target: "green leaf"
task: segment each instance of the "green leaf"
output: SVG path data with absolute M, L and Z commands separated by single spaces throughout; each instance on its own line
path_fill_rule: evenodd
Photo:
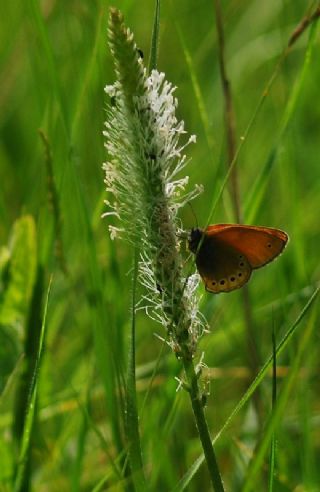
M 26 319 L 35 281 L 37 257 L 36 232 L 36 228 L 33 216 L 27 215 L 17 220 L 13 226 L 11 237 L 8 248 L 3 248 L 0 252 L 0 324 L 7 326 L 15 326 L 22 334 L 22 326 Z

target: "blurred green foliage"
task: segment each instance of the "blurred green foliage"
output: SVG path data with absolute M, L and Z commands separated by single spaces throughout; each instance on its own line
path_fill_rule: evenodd
M 1 311 L 0 483 L 2 491 L 11 490 L 18 456 L 12 437 L 15 417 L 14 404 L 21 374 L 21 346 L 14 331 L 8 334 L 8 319 L 3 314 L 14 289 L 29 306 L 38 263 L 45 270 L 44 294 L 53 273 L 53 282 L 48 308 L 46 339 L 38 390 L 37 417 L 32 440 L 32 484 L 36 491 L 126 490 L 124 475 L 126 447 L 123 430 L 123 396 L 130 314 L 132 252 L 126 243 L 110 240 L 107 229 L 108 221 L 100 216 L 106 210 L 102 163 L 106 158 L 102 134 L 107 100 L 103 87 L 115 80 L 106 39 L 108 2 L 14 0 L 3 4 L 0 25 L 0 184 L 0 289 Z M 257 204 L 254 211 L 245 208 L 247 216 L 257 224 L 283 228 L 292 238 L 284 254 L 275 263 L 254 274 L 249 286 L 252 331 L 259 361 L 263 363 L 272 351 L 271 332 L 274 324 L 278 340 L 293 322 L 313 292 L 319 277 L 320 226 L 318 217 L 320 188 L 319 143 L 320 101 L 319 34 L 312 43 L 312 54 L 306 73 L 302 76 L 310 30 L 306 30 L 286 57 L 243 146 L 237 164 L 242 205 Z M 205 223 L 226 171 L 224 107 L 218 64 L 217 41 L 213 3 L 206 1 L 176 0 L 161 4 L 159 68 L 177 88 L 178 117 L 184 119 L 188 132 L 197 135 L 197 144 L 188 148 L 190 184 L 205 184 L 205 192 L 192 204 L 200 226 Z M 230 0 L 222 2 L 226 45 L 226 61 L 235 107 L 238 145 L 293 30 L 316 3 L 293 1 Z M 161 354 L 159 368 L 140 415 L 143 455 L 150 490 L 171 490 L 201 452 L 186 393 L 176 390 L 181 366 L 166 346 Z M 211 389 L 207 401 L 207 417 L 213 437 L 252 381 L 250 344 L 241 291 L 217 296 L 203 293 L 202 309 L 213 330 L 202 338 L 198 353 L 205 352 L 204 384 Z M 319 331 L 312 330 L 291 392 L 279 418 L 276 433 L 276 491 L 320 490 L 319 382 Z M 259 387 L 259 407 L 253 398 L 215 444 L 227 490 L 241 491 L 255 448 L 263 435 L 263 427 L 271 411 L 272 378 L 267 376 Z M 163 328 L 150 320 L 141 309 L 137 317 L 137 385 L 140 408 L 162 345 L 154 333 L 164 336 Z M 122 11 L 148 63 L 155 2 L 113 1 Z M 278 361 L 278 392 L 286 381 L 306 324 L 304 320 Z M 212 222 L 234 222 L 229 191 L 225 189 Z M 285 133 L 281 134 L 286 108 L 296 82 L 302 85 Z M 187 488 L 191 491 L 209 490 L 207 471 L 202 466 Z M 267 490 L 268 456 L 260 466 L 259 490 Z M 180 217 L 186 230 L 196 225 L 192 211 L 187 206 Z M 21 329 L 28 329 L 28 307 L 19 302 Z M 320 324 L 317 308 L 309 321 L 315 329 Z M 277 149 L 273 165 L 266 169 L 265 164 L 273 149 Z M 56 189 L 60 208 L 54 209 L 51 189 Z M 18 293 L 14 276 L 25 278 Z M 47 138 L 47 148 L 38 133 L 40 128 Z M 47 165 L 49 152 L 52 165 L 52 176 Z M 67 273 L 60 268 L 63 255 Z M 14 255 L 19 266 L 13 269 Z

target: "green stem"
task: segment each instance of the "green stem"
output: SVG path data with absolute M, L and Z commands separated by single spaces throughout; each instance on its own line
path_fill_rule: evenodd
M 157 63 L 158 51 L 159 41 L 160 19 L 160 0 L 156 0 L 156 3 L 154 17 L 154 21 L 152 33 L 151 46 L 149 65 L 148 70 L 149 74 L 150 74 L 152 70 L 157 68 Z
M 139 253 L 136 247 L 134 255 L 133 281 L 132 296 L 132 312 L 131 333 L 129 345 L 127 378 L 126 383 L 126 433 L 128 441 L 128 448 L 129 462 L 133 483 L 133 490 L 136 490 L 137 492 L 146 490 L 146 486 L 143 468 L 141 446 L 139 430 L 139 424 L 136 389 L 136 373 L 135 350 L 136 317 L 135 313 L 136 305 L 136 293 L 139 257 Z
M 189 392 L 193 411 L 199 435 L 202 445 L 208 468 L 213 488 L 215 492 L 224 492 L 224 488 L 218 465 L 212 443 L 206 419 L 205 417 L 203 405 L 201 399 L 201 395 L 198 384 L 198 378 L 192 361 L 184 357 L 183 363 L 188 385 Z

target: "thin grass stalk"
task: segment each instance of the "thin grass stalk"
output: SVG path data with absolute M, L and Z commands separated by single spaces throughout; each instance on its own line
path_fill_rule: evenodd
M 211 130 L 211 126 L 209 120 L 206 103 L 204 97 L 202 93 L 200 84 L 195 67 L 195 61 L 187 47 L 186 40 L 182 30 L 176 21 L 176 29 L 179 36 L 180 41 L 183 52 L 185 57 L 185 61 L 187 65 L 194 94 L 196 105 L 198 107 L 199 117 L 202 124 L 203 129 L 207 143 L 208 148 L 211 162 L 214 169 L 218 166 L 217 151 L 217 143 Z
M 275 328 L 273 324 L 272 337 L 273 356 L 272 373 L 272 412 L 274 411 L 276 403 L 277 395 L 277 369 L 276 346 L 276 337 Z M 273 492 L 274 486 L 275 467 L 275 463 L 276 441 L 275 432 L 273 432 L 271 443 L 270 455 L 269 478 L 269 483 L 268 488 L 269 492 Z
M 240 142 L 235 152 L 234 158 L 230 164 L 227 172 L 212 204 L 206 223 L 207 225 L 211 223 L 218 204 L 225 189 L 228 184 L 234 169 L 238 163 L 238 159 L 243 147 L 246 143 L 257 117 L 265 102 L 284 62 L 290 53 L 294 44 L 301 36 L 313 23 L 317 23 L 320 16 L 320 8 L 319 3 L 311 15 L 304 16 L 296 28 L 290 36 L 287 44 L 283 51 L 280 55 L 273 71 L 262 92 L 259 100 L 249 121 L 245 130 L 242 134 Z
M 53 236 L 50 242 L 54 244 L 54 249 L 55 257 L 62 272 L 67 276 L 68 272 L 65 256 L 62 234 L 62 219 L 60 199 L 57 188 L 54 175 L 52 151 L 48 137 L 40 128 L 38 131 L 44 147 L 45 155 L 45 162 L 47 174 L 47 195 L 48 203 L 53 220 Z
M 219 440 L 231 423 L 251 397 L 265 376 L 273 361 L 273 354 L 271 354 L 262 367 L 257 376 L 225 421 L 223 425 L 212 441 L 213 445 Z M 276 356 L 278 357 L 289 343 L 295 333 L 301 322 L 314 304 L 320 292 L 320 286 L 318 286 L 309 298 L 300 313 L 292 324 L 276 347 Z M 200 467 L 204 463 L 205 456 L 201 455 L 192 465 L 173 490 L 172 492 L 181 492 L 185 490 Z
M 257 178 L 253 184 L 244 205 L 244 215 L 250 223 L 255 217 L 260 207 L 265 193 L 266 193 L 268 180 L 274 165 L 277 160 L 279 152 L 283 145 L 283 141 L 286 135 L 292 119 L 303 92 L 302 90 L 307 77 L 308 72 L 311 68 L 314 54 L 317 31 L 317 23 L 310 24 L 309 39 L 305 53 L 303 65 L 289 96 L 286 106 L 283 113 L 283 117 L 280 126 L 275 142 L 270 151 L 263 165 Z M 295 41 L 300 37 L 294 37 Z M 291 46 L 289 41 L 288 45 Z
M 311 31 L 302 75 L 299 80 L 288 103 L 284 118 L 282 124 L 279 141 L 281 140 L 287 128 L 288 123 L 293 112 L 307 67 L 310 61 L 312 48 L 316 30 L 314 26 L 317 22 L 320 16 L 320 5 L 319 3 L 311 13 L 304 16 L 299 23 L 290 36 L 287 44 L 279 59 L 271 76 L 264 89 L 251 119 L 245 131 L 238 148 L 235 147 L 235 117 L 233 108 L 232 95 L 228 78 L 226 72 L 224 54 L 224 38 L 222 17 L 220 0 L 215 0 L 214 4 L 215 8 L 218 37 L 219 61 L 220 71 L 225 102 L 225 116 L 229 164 L 228 171 L 210 211 L 207 223 L 210 223 L 216 207 L 229 180 L 231 181 L 231 186 L 234 209 L 238 222 L 241 217 L 239 194 L 237 189 L 238 183 L 235 172 L 240 152 L 249 134 L 258 114 L 270 92 L 272 86 L 280 70 L 280 68 L 289 54 L 293 46 L 302 35 L 309 27 L 313 28 Z M 253 319 L 250 300 L 250 293 L 248 287 L 244 286 L 242 290 L 243 300 L 244 314 L 248 335 L 248 344 L 249 352 L 252 356 L 249 359 L 253 374 L 255 374 L 260 363 L 260 359 L 257 347 L 254 340 Z M 268 169 L 272 166 L 276 158 L 278 146 L 275 146 L 271 151 L 264 168 Z M 258 416 L 261 415 L 262 409 L 261 399 L 258 392 L 256 393 L 255 402 L 258 412 Z M 252 200 L 247 203 L 253 203 L 253 198 L 262 182 L 263 173 L 259 182 L 257 182 L 250 196 Z M 254 216 L 247 205 L 245 216 Z
M 149 66 L 148 70 L 149 74 L 153 71 L 152 70 L 157 68 L 157 62 L 159 46 L 159 42 L 160 20 L 160 10 L 161 2 L 160 0 L 156 0 L 155 2 L 155 6 L 154 21 L 151 40 L 151 48 L 150 53 Z
M 136 316 L 135 316 L 137 288 L 138 262 L 138 250 L 135 250 L 134 255 L 133 275 L 132 298 L 132 310 L 131 329 L 129 345 L 128 360 L 128 365 L 126 383 L 126 417 L 125 421 L 126 427 L 126 433 L 128 440 L 128 447 L 129 461 L 131 468 L 130 472 L 133 480 L 135 490 L 142 492 L 146 490 L 146 483 L 144 475 L 140 440 L 138 414 L 136 388 L 136 367 L 135 356 L 136 324 Z
M 215 0 L 214 4 L 215 8 L 215 14 L 218 43 L 218 55 L 220 74 L 225 106 L 224 114 L 227 139 L 227 152 L 228 156 L 227 165 L 229 168 L 235 156 L 236 148 L 236 121 L 231 88 L 231 84 L 227 74 L 225 59 L 225 44 L 223 23 L 220 0 Z M 241 216 L 240 193 L 238 181 L 238 171 L 236 167 L 232 169 L 230 177 L 230 182 L 231 196 L 233 204 L 234 214 L 238 223 L 242 223 Z
M 311 336 L 316 326 L 315 317 L 316 309 L 314 309 L 307 323 L 300 339 L 290 372 L 282 388 L 281 393 L 277 400 L 277 403 L 266 426 L 263 438 L 260 444 L 254 459 L 251 461 L 243 488 L 243 492 L 255 491 L 256 487 L 257 476 L 262 466 L 265 455 L 267 451 L 276 427 L 278 426 L 281 418 L 285 411 L 285 408 L 288 403 L 291 393 L 294 392 L 300 366 L 302 365 L 305 357 L 307 357 L 307 345 L 310 341 Z
M 228 169 L 231 169 L 233 161 L 236 155 L 236 120 L 230 81 L 227 74 L 225 59 L 225 46 L 223 22 L 220 0 L 215 0 L 214 4 L 215 8 L 215 14 L 218 39 L 218 51 L 220 75 L 225 104 L 225 113 L 224 115 L 227 139 Z M 260 365 L 260 358 L 255 338 L 254 323 L 249 288 L 246 284 L 241 291 L 243 307 L 243 313 L 246 331 L 247 356 L 253 379 L 256 375 Z M 236 221 L 241 224 L 242 218 L 239 183 L 237 171 L 237 167 L 233 167 L 230 177 L 230 189 Z M 262 400 L 259 389 L 254 395 L 253 400 L 256 410 L 258 418 L 261 425 L 261 417 L 263 410 Z

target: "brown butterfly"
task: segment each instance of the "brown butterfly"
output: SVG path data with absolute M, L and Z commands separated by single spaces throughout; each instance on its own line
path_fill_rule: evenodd
M 206 290 L 213 293 L 228 292 L 241 287 L 249 280 L 252 270 L 262 267 L 276 258 L 283 250 L 288 240 L 288 235 L 282 230 L 265 227 L 234 224 L 218 224 L 209 226 L 204 230 L 198 228 L 192 229 L 189 239 L 189 248 L 196 256 L 196 262 L 197 268 L 205 284 Z

